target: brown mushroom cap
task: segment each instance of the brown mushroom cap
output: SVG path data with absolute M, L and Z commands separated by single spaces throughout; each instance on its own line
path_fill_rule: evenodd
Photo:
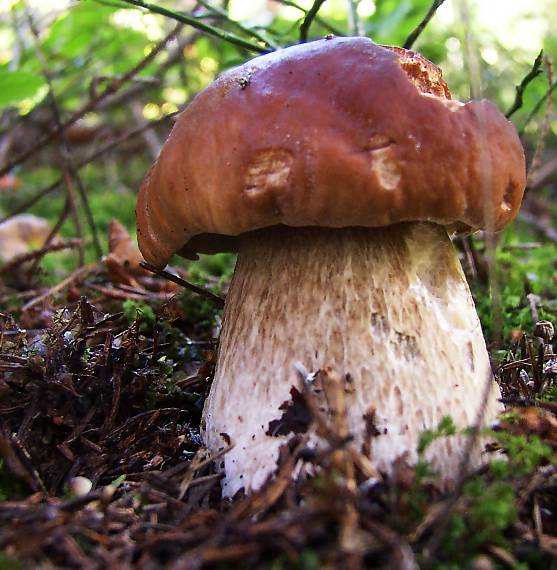
M 298 45 L 256 58 L 226 73 L 200 93 L 180 116 L 159 157 L 142 184 L 137 205 L 139 246 L 147 262 L 161 266 L 177 251 L 185 255 L 235 249 L 235 235 L 272 225 L 338 227 L 360 226 L 377 227 L 404 221 L 429 221 L 463 228 L 499 230 L 516 216 L 525 187 L 525 162 L 523 150 L 514 127 L 490 101 L 474 101 L 464 104 L 452 100 L 438 68 L 414 52 L 377 45 L 367 38 L 335 38 Z

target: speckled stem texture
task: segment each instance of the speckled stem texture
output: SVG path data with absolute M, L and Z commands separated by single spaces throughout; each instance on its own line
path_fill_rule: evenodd
M 466 280 L 445 229 L 430 223 L 406 223 L 383 229 L 271 228 L 245 234 L 227 300 L 215 379 L 204 412 L 204 440 L 213 453 L 230 444 L 234 446 L 224 457 L 224 494 L 231 495 L 243 487 L 247 491 L 260 487 L 275 470 L 279 448 L 288 438 L 268 436 L 269 423 L 283 416 L 279 406 L 290 399 L 291 386 L 302 387 L 295 363 L 310 371 L 331 368 L 343 385 L 348 411 L 348 425 L 356 445 L 367 453 L 376 468 L 388 473 L 399 457 L 415 463 L 420 431 L 436 428 L 443 416 L 450 414 L 459 428 L 476 424 L 483 401 L 483 424 L 493 421 L 500 409 L 498 388 L 492 378 L 488 355 L 479 322 Z M 427 452 L 443 481 L 454 479 L 466 447 L 466 436 L 455 436 L 436 441 Z M 479 444 L 471 452 L 471 466 L 476 466 L 482 458 Z M 374 416 L 374 431 L 364 417 Z

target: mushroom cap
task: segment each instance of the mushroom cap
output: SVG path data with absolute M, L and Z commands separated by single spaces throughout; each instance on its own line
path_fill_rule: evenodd
M 463 104 L 452 100 L 439 68 L 413 51 L 377 45 L 368 38 L 330 38 L 294 46 L 255 58 L 225 73 L 196 96 L 177 121 L 159 157 L 143 181 L 137 204 L 138 238 L 141 251 L 148 262 L 163 267 L 174 252 L 195 258 L 195 254 L 235 250 L 239 234 L 268 226 L 375 227 L 406 221 L 429 221 L 463 230 L 485 228 L 496 231 L 513 219 L 519 209 L 525 185 L 525 157 L 515 129 L 493 103 L 483 100 Z

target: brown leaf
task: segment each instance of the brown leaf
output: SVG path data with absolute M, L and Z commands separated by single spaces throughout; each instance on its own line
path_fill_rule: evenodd
M 41 247 L 50 233 L 51 229 L 49 222 L 42 218 L 29 214 L 23 214 L 12 217 L 0 225 L 0 256 L 4 261 L 8 261 L 33 249 Z
M 16 177 L 12 175 L 8 174 L 0 177 L 0 190 L 16 190 L 21 187 L 21 181 Z
M 515 410 L 519 416 L 518 426 L 520 430 L 529 434 L 536 434 L 543 438 L 557 443 L 557 418 L 549 412 L 540 408 L 534 407 L 528 407 L 521 409 Z
M 116 284 L 123 284 L 138 288 L 141 288 L 137 281 L 137 278 L 148 274 L 139 264 L 143 258 L 135 242 L 131 237 L 126 228 L 119 222 L 113 218 L 109 225 L 108 235 L 109 247 L 109 253 L 103 260 L 112 281 Z

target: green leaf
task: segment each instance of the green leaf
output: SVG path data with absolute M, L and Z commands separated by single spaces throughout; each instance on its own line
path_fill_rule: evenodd
M 40 88 L 46 85 L 45 81 L 41 76 L 25 71 L 16 71 L 0 70 L 0 108 L 12 104 L 17 103 L 23 99 L 34 96 Z
M 429 446 L 436 440 L 442 437 L 451 436 L 456 433 L 456 427 L 451 417 L 449 416 L 444 416 L 439 423 L 436 430 L 424 430 L 420 435 L 418 446 L 418 454 L 423 455 Z
M 122 475 L 121 475 L 109 483 L 110 486 L 115 488 L 116 489 L 122 485 L 122 483 L 124 483 L 126 479 L 126 475 L 124 474 Z
M 50 28 L 49 32 L 43 43 L 43 49 L 57 53 L 71 59 L 84 55 L 102 32 L 106 29 L 111 27 L 109 20 L 116 8 L 90 3 L 80 3 L 59 17 Z M 116 34 L 116 30 L 112 31 Z

